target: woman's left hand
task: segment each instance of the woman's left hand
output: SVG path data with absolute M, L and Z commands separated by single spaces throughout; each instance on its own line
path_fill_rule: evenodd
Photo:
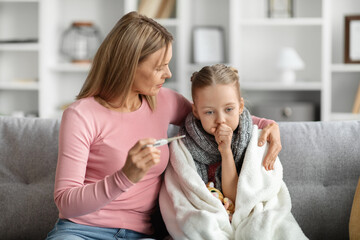
M 275 161 L 282 148 L 279 127 L 277 123 L 272 123 L 263 128 L 263 129 L 260 137 L 258 143 L 259 146 L 263 146 L 267 140 L 269 143 L 269 147 L 266 155 L 263 161 L 263 165 L 266 170 L 273 170 Z

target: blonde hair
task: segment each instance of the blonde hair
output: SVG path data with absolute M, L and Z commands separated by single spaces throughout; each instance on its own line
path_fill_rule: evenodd
M 236 89 L 239 101 L 241 97 L 240 92 L 240 88 L 239 77 L 237 69 L 233 68 L 234 67 L 229 67 L 223 64 L 215 64 L 217 65 L 207 66 L 203 67 L 199 72 L 194 72 L 191 78 L 192 85 L 191 90 L 193 101 L 195 101 L 196 94 L 196 90 L 209 86 L 219 84 L 233 84 Z
M 84 84 L 77 97 L 79 99 L 94 96 L 99 97 L 108 102 L 117 97 L 121 97 L 121 101 L 124 105 L 133 85 L 135 73 L 139 63 L 145 60 L 148 56 L 164 47 L 168 50 L 169 45 L 173 42 L 173 36 L 165 28 L 155 21 L 145 16 L 141 15 L 136 12 L 130 12 L 122 17 L 116 24 L 101 44 L 93 60 L 92 66 Z M 156 105 L 156 97 L 148 96 L 144 96 L 150 105 L 151 109 L 155 109 Z

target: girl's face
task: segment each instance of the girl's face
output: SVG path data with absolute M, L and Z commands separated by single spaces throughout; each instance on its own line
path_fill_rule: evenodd
M 243 110 L 244 104 L 242 99 L 240 100 L 237 93 L 235 86 L 232 84 L 217 84 L 195 90 L 195 95 L 193 107 L 193 113 L 196 118 L 200 120 L 203 127 L 206 132 L 213 135 L 214 130 L 221 124 L 225 124 L 230 127 L 234 131 L 237 127 L 239 123 L 239 116 Z
M 172 75 L 168 65 L 172 57 L 172 47 L 171 43 L 168 47 L 167 52 L 165 47 L 157 51 L 150 55 L 143 61 L 138 65 L 135 75 L 134 83 L 132 89 L 133 93 L 140 94 L 151 96 L 157 95 L 160 89 L 164 83 L 166 79 L 171 78 Z

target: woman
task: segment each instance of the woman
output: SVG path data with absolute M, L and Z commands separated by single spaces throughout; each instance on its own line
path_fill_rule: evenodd
M 59 134 L 59 154 L 55 182 L 54 198 L 59 211 L 59 219 L 55 227 L 48 235 L 48 239 L 66 238 L 83 239 L 112 239 L 115 235 L 120 238 L 135 239 L 149 237 L 153 232 L 150 217 L 156 205 L 161 181 L 161 175 L 167 166 L 169 154 L 167 145 L 157 148 L 150 146 L 158 139 L 167 137 L 168 124 L 180 125 L 191 110 L 191 103 L 181 95 L 162 87 L 163 83 L 172 76 L 168 66 L 172 56 L 172 35 L 163 27 L 154 21 L 135 12 L 131 12 L 122 17 L 102 43 L 93 61 L 92 68 L 75 102 L 64 111 Z M 279 129 L 273 122 L 266 127 L 261 141 L 268 139 L 274 145 L 269 151 L 266 166 L 270 169 L 281 148 Z

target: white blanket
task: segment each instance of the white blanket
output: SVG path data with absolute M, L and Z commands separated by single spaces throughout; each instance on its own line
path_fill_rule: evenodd
M 267 145 L 258 148 L 257 144 L 260 131 L 254 126 L 253 135 L 246 152 L 237 187 L 237 195 L 235 205 L 235 211 L 231 223 L 221 202 L 210 193 L 196 171 L 194 161 L 189 152 L 181 141 L 173 142 L 170 146 L 170 163 L 165 173 L 164 182 L 161 189 L 159 199 L 161 212 L 167 228 L 173 239 L 204 239 L 208 240 L 233 239 L 256 239 L 267 240 L 282 239 L 286 240 L 295 239 L 307 239 L 291 213 L 291 201 L 289 193 L 283 179 L 282 166 L 278 158 L 275 163 L 274 170 L 266 171 L 262 165 L 262 161 L 267 149 Z

